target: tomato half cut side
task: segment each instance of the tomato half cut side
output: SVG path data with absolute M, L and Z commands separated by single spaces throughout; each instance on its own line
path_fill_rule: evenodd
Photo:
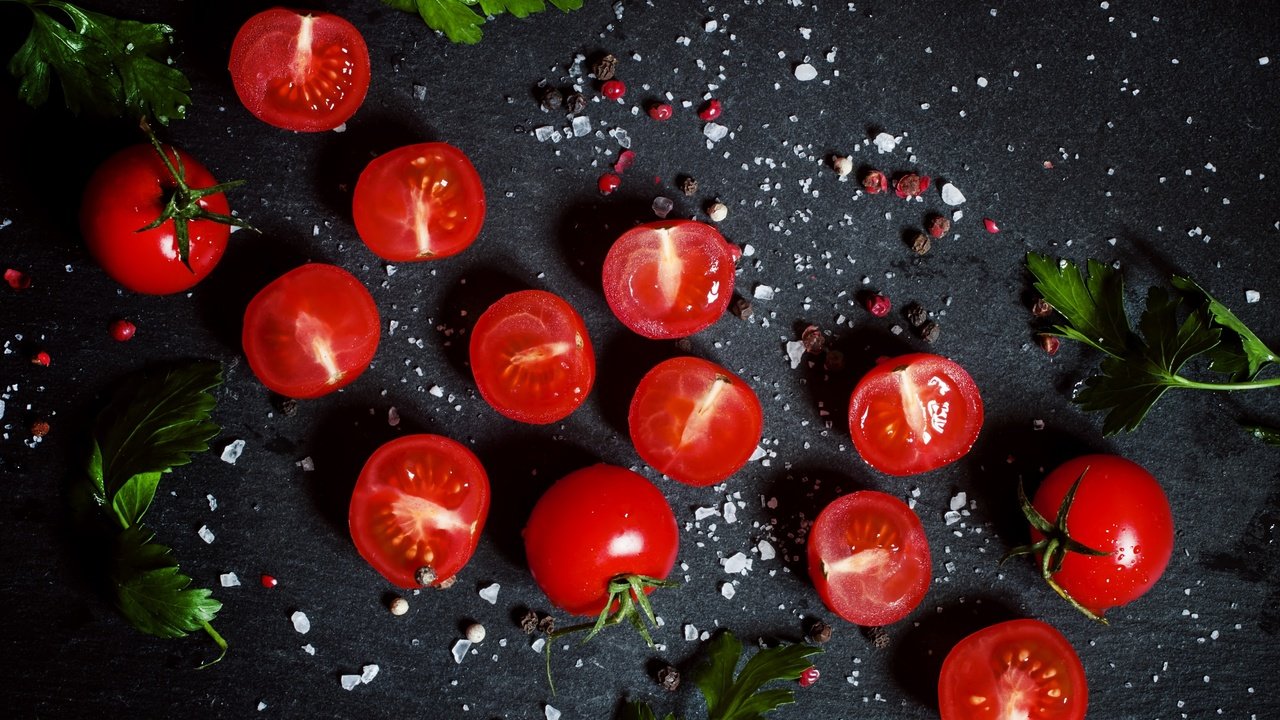
M 471 367 L 481 396 L 502 416 L 526 423 L 545 424 L 562 420 L 583 403 L 594 384 L 595 374 L 594 352 L 583 320 L 568 302 L 551 293 L 539 290 L 526 290 L 509 294 L 493 304 L 481 315 L 472 331 L 469 348 Z
M 899 498 L 875 491 L 859 491 L 837 498 L 822 511 L 809 531 L 807 545 L 810 577 L 827 607 L 847 621 L 861 626 L 883 626 L 904 618 L 920 604 L 931 582 L 931 558 L 926 535 L 919 517 Z
M 435 142 L 403 146 L 377 157 L 368 164 L 358 179 L 353 195 L 353 215 L 358 234 L 371 251 L 389 261 L 414 261 L 438 259 L 455 255 L 471 245 L 480 233 L 486 209 L 484 192 L 480 176 L 468 157 L 460 150 L 446 143 Z
M 603 268 L 603 288 L 608 305 L 622 323 L 637 334 L 654 339 L 672 339 L 686 337 L 708 327 L 721 317 L 733 294 L 735 266 L 741 252 L 711 226 L 691 220 L 666 220 L 640 225 L 622 234 L 609 249 Z
M 1053 627 L 1038 620 L 1024 619 L 1005 622 L 985 628 L 961 640 L 948 654 L 942 666 L 938 687 L 941 720 L 1083 720 L 1086 716 L 1088 692 L 1084 669 L 1078 656 L 1067 639 Z
M 349 508 L 349 524 L 352 538 L 361 556 L 393 584 L 406 589 L 445 584 L 465 566 L 476 549 L 489 509 L 490 489 L 487 474 L 477 457 L 462 444 L 440 435 L 419 434 L 401 437 L 384 444 L 371 455 L 358 477 Z
M 250 367 L 262 383 L 272 391 L 297 399 L 316 398 L 350 384 L 370 365 L 377 348 L 380 331 L 380 318 L 374 299 L 357 278 L 339 267 L 313 262 L 292 270 L 267 285 L 250 302 L 245 313 L 242 342 Z
M 707 486 L 723 481 L 743 467 L 754 452 L 761 438 L 763 423 L 762 407 L 754 391 L 738 376 L 717 364 L 694 357 L 678 357 L 660 363 L 643 377 L 632 399 L 629 414 L 629 431 L 638 453 L 651 466 L 675 480 L 693 486 Z
M 937 469 L 963 457 L 975 442 L 983 423 L 984 411 L 980 393 L 972 378 L 958 363 L 938 355 L 917 353 L 883 360 L 860 380 L 850 397 L 849 420 L 853 443 L 863 460 L 881 472 L 898 476 L 915 474 Z
M 233 42 L 228 66 L 236 92 L 245 108 L 262 121 L 279 128 L 309 132 L 332 130 L 347 121 L 363 103 L 370 83 L 371 72 L 369 54 L 363 36 L 350 22 L 336 15 L 320 11 L 298 11 L 276 7 L 250 17 L 239 30 Z

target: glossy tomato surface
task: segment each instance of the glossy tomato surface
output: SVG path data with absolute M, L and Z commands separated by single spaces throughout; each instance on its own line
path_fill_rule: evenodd
M 350 503 L 349 522 L 352 538 L 362 557 L 391 582 L 403 588 L 421 587 L 418 573 L 427 568 L 423 577 L 434 577 L 433 586 L 446 582 L 465 566 L 475 550 L 489 510 L 490 488 L 486 472 L 477 457 L 460 443 L 439 435 L 419 434 L 401 437 L 384 444 L 371 455 L 359 475 Z
M 244 106 L 256 117 L 271 125 L 290 130 L 312 132 L 334 129 L 348 120 L 362 104 L 368 90 L 371 76 L 369 54 L 363 36 L 350 22 L 336 15 L 320 11 L 297 11 L 278 7 L 263 11 L 249 18 L 239 30 L 233 42 L 228 66 L 236 92 Z
M 671 339 L 689 336 L 709 326 L 721 317 L 733 294 L 735 263 L 741 253 L 713 227 L 693 220 L 665 220 L 637 226 L 622 234 L 609 249 L 603 268 L 603 288 L 608 305 L 622 323 L 636 333 L 653 339 Z
M 189 289 L 209 274 L 222 257 L 229 237 L 230 226 L 203 219 L 188 221 L 190 268 L 181 261 L 173 220 L 169 220 L 154 229 L 138 232 L 162 215 L 169 197 L 176 186 L 159 153 L 149 143 L 125 148 L 106 160 L 91 177 L 82 202 L 80 217 L 81 228 L 89 251 L 110 277 L 128 289 L 146 294 L 169 294 Z M 166 145 L 166 151 L 191 188 L 207 188 L 218 184 L 211 173 L 194 158 L 181 150 Z M 225 195 L 217 193 L 197 201 L 204 210 L 224 215 L 230 212 Z
M 460 150 L 446 143 L 434 142 L 404 146 L 377 157 L 368 164 L 358 179 L 353 198 L 353 216 L 359 236 L 376 255 L 391 261 L 433 260 L 454 255 L 470 246 L 479 234 L 485 214 L 485 198 L 481 179 L 468 157 Z
M 1066 555 L 1059 571 L 1052 578 L 1077 601 L 1097 614 L 1135 600 L 1149 590 L 1162 575 L 1171 558 L 1174 544 L 1174 523 L 1169 502 L 1158 481 L 1140 465 L 1119 456 L 1099 454 L 1079 457 L 1068 461 L 1051 472 L 1036 491 L 1032 504 L 1040 514 L 1053 523 L 1065 497 L 1077 477 L 1081 479 L 1067 517 L 1067 535 L 1088 547 L 1108 553 L 1100 556 L 1071 552 Z M 1033 530 L 1033 540 L 1041 540 L 1041 535 Z
M 332 265 L 314 263 L 299 267 L 274 280 L 255 296 L 246 309 L 242 337 L 243 347 L 252 371 L 267 388 L 282 395 L 302 399 L 318 397 L 343 387 L 357 378 L 370 364 L 377 348 L 380 331 L 379 313 L 372 297 L 359 280 L 345 270 Z
M 939 468 L 963 457 L 975 442 L 983 422 L 983 404 L 977 387 L 970 375 L 954 361 L 934 354 L 916 353 L 883 360 L 860 380 L 852 394 L 849 411 L 850 430 L 855 448 L 868 464 L 884 473 L 901 476 L 925 472 Z
M 483 398 L 502 415 L 521 422 L 545 424 L 563 419 L 581 405 L 591 390 L 595 377 L 595 357 L 585 325 L 580 315 L 562 298 L 542 290 L 526 290 L 509 294 L 491 305 L 477 321 L 470 338 L 470 361 L 477 386 Z
M 1078 656 L 1066 638 L 1052 626 L 1038 620 L 1025 619 L 1006 622 L 985 628 L 961 640 L 950 652 L 943 663 L 938 686 L 941 720 L 1084 720 L 1088 702 L 1088 692 L 1084 670 Z
M 643 377 L 632 399 L 629 414 L 629 432 L 638 453 L 648 464 L 677 481 L 695 486 L 705 486 L 723 481 L 742 467 L 754 452 L 761 438 L 763 423 L 762 407 L 754 391 L 738 376 L 717 364 L 694 357 L 678 357 L 660 363 Z
M 931 558 L 926 535 L 918 516 L 904 503 L 895 497 L 875 491 L 860 491 L 839 497 L 824 508 L 808 532 L 807 545 L 810 577 L 827 607 L 847 621 L 861 626 L 883 626 L 902 619 L 920 604 L 931 582 Z
M 526 554 L 533 577 L 552 603 L 568 612 L 579 615 L 598 615 L 608 600 L 608 582 L 615 577 L 633 574 L 665 579 L 674 565 L 678 549 L 678 530 L 673 512 L 662 493 L 644 477 L 624 468 L 599 464 L 573 472 L 553 484 L 536 503 L 524 531 Z

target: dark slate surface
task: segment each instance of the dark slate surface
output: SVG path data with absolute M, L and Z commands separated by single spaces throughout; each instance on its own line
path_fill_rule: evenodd
M 375 86 L 344 134 L 295 135 L 261 125 L 240 107 L 223 66 L 235 28 L 262 3 L 97 3 L 177 27 L 179 62 L 194 83 L 191 116 L 164 133 L 225 178 L 248 178 L 231 201 L 264 235 L 238 234 L 218 271 L 190 294 L 148 298 L 119 290 L 87 257 L 74 222 L 78 193 L 97 162 L 138 137 L 126 126 L 19 107 L 12 79 L 0 91 L 0 254 L 35 281 L 23 294 L 3 288 L 3 598 L 2 694 L 11 717 L 180 716 L 273 716 L 539 718 L 548 702 L 569 718 L 609 718 L 624 697 L 649 697 L 692 718 L 704 712 L 692 687 L 665 697 L 646 672 L 656 658 L 688 667 L 699 655 L 683 628 L 730 628 L 742 638 L 798 639 L 803 617 L 830 618 L 807 580 L 799 538 L 822 504 L 841 492 L 868 487 L 917 500 L 934 552 L 934 586 L 881 651 L 843 622 L 818 662 L 824 677 L 774 718 L 934 718 L 936 672 L 949 646 L 970 630 L 1008 617 L 1038 617 L 1061 629 L 1078 650 L 1089 676 L 1092 718 L 1280 717 L 1274 677 L 1280 596 L 1275 524 L 1280 514 L 1280 461 L 1236 428 L 1237 419 L 1280 420 L 1280 393 L 1171 394 L 1136 433 L 1108 439 L 1068 398 L 1100 358 L 1070 343 L 1050 359 L 1034 345 L 1023 253 L 1032 250 L 1121 263 L 1136 311 L 1142 289 L 1176 271 L 1194 276 L 1274 345 L 1278 345 L 1279 17 L 1266 3 L 1137 3 L 629 2 L 488 24 L 482 45 L 457 48 L 430 33 L 414 18 L 363 0 L 328 4 L 359 26 L 371 45 Z M 662 193 L 690 218 L 717 196 L 730 207 L 724 234 L 755 251 L 740 264 L 739 289 L 777 288 L 749 323 L 730 316 L 690 340 L 691 349 L 746 376 L 764 401 L 768 455 L 716 489 L 692 489 L 655 477 L 681 521 L 680 588 L 661 592 L 655 651 L 621 627 L 588 646 L 556 650 L 557 695 L 513 616 L 548 605 L 526 571 L 519 531 L 537 494 L 560 474 L 598 460 L 641 468 L 625 430 L 625 405 L 640 374 L 680 348 L 632 336 L 607 311 L 597 277 L 604 249 Z M 185 356 L 218 358 L 227 370 L 215 417 L 224 429 L 211 451 L 165 481 L 150 522 L 192 575 L 226 604 L 215 623 L 232 647 L 220 666 L 194 671 L 213 649 L 204 639 L 160 641 L 135 633 L 96 591 L 73 536 L 65 494 L 85 455 L 87 423 L 114 383 L 141 367 Z M 1099 627 L 1059 601 L 1024 561 L 996 566 L 1005 549 L 1026 539 L 1012 493 L 1019 476 L 1032 485 L 1055 463 L 1084 451 L 1115 451 L 1143 464 L 1164 483 L 1177 517 L 1177 550 L 1154 590 Z M 494 505 L 480 549 L 454 589 L 414 596 L 406 618 L 384 610 L 391 588 L 357 556 L 346 532 L 345 505 L 358 468 L 379 442 L 421 429 L 467 441 L 490 468 Z M 876 320 L 854 301 L 868 287 L 936 311 L 943 333 L 933 349 L 965 364 L 983 390 L 988 420 L 967 458 L 928 475 L 897 480 L 872 471 L 853 454 L 842 416 L 852 382 L 880 354 L 925 348 L 897 314 Z M 385 332 L 372 369 L 348 389 L 282 416 L 245 366 L 237 337 L 246 300 L 272 277 L 307 260 L 336 261 L 366 282 L 395 333 Z M 464 356 L 467 328 L 493 297 L 521 286 L 552 289 L 585 315 L 600 361 L 598 387 L 581 410 L 555 427 L 525 427 L 501 419 L 478 398 Z M 402 143 L 445 139 L 469 153 L 486 183 L 490 209 L 480 241 L 455 260 L 388 268 L 361 245 L 349 217 L 350 188 L 365 160 Z M 833 151 L 891 171 L 915 169 L 955 183 L 969 198 L 951 236 L 917 259 L 901 235 L 944 204 L 935 190 L 920 203 L 859 195 L 823 164 Z M 569 83 L 574 56 L 613 50 L 630 89 L 624 104 L 599 102 L 588 79 L 590 136 L 538 143 L 533 129 L 569 125 L 534 102 L 537 82 Z M 807 322 L 823 326 L 850 360 L 842 372 L 790 367 L 783 346 Z M 618 193 L 602 199 L 594 183 L 619 150 L 609 130 L 627 130 L 638 158 Z M 713 87 L 731 135 L 709 149 L 691 108 Z M 488 639 L 458 665 L 448 650 L 470 620 L 488 627 Z M 0 6 L 4 52 L 20 43 L 25 9 Z M 678 116 L 658 125 L 636 108 L 669 91 Z M 977 504 L 963 523 L 946 527 L 942 515 L 959 490 Z M 372 683 L 344 692 L 338 678 L 372 663 L 382 670 Z M 127 315 L 140 329 L 127 346 L 108 339 L 107 323 Z M 718 561 L 741 551 L 755 558 L 746 576 L 726 577 Z M 695 519 L 695 510 L 737 502 L 737 519 Z M 247 448 L 235 466 L 218 461 L 218 449 L 239 438 Z M 49 418 L 53 432 L 34 445 L 25 430 L 34 417 Z M 884 156 L 866 140 L 884 130 L 903 140 Z M 684 173 L 701 183 L 692 200 L 674 189 Z M 792 69 L 808 58 L 819 78 L 800 83 Z M 501 583 L 496 606 L 480 599 L 478 587 Z M 288 621 L 299 609 L 313 624 L 304 637 Z M 54 357 L 47 370 L 27 363 L 38 347 Z M 780 556 L 764 561 L 753 548 L 767 538 Z M 223 572 L 238 573 L 242 587 L 216 587 Z M 265 572 L 281 581 L 269 591 L 256 581 Z M 207 545 L 195 533 L 206 524 L 217 536 Z M 1004 229 L 987 235 L 984 216 Z

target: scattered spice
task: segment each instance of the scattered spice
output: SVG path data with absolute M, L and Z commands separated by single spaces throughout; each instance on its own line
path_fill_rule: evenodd
M 1037 335 L 1037 341 L 1039 345 L 1048 355 L 1052 356 L 1059 350 L 1060 344 L 1060 339 L 1056 336 L 1045 333 L 1041 333 Z
M 111 337 L 117 341 L 124 342 L 131 340 L 136 333 L 136 325 L 128 320 L 124 319 L 120 319 L 115 321 L 110 325 L 109 330 Z
M 432 585 L 437 579 L 437 574 L 431 566 L 423 566 L 418 568 L 414 575 L 415 581 L 419 586 L 428 587 Z
M 572 114 L 579 114 L 585 110 L 587 103 L 585 96 L 579 92 L 573 92 L 566 96 L 564 100 L 565 109 Z
M 707 208 L 708 217 L 714 222 L 720 222 L 726 219 L 728 210 L 726 205 L 719 201 L 713 201 Z
M 477 644 L 483 641 L 487 635 L 485 627 L 479 623 L 471 623 L 466 629 L 464 634 L 467 640 L 474 644 Z
M 851 174 L 853 170 L 853 163 L 851 158 L 847 156 L 837 155 L 833 155 L 831 159 L 831 165 L 833 170 L 841 177 L 845 177 Z
M 879 194 L 887 191 L 888 187 L 888 182 L 887 177 L 883 172 L 873 169 L 869 169 L 863 175 L 861 181 L 864 191 L 870 194 Z
M 935 321 L 929 319 L 920 329 L 921 337 L 927 342 L 931 344 L 936 342 L 940 335 L 940 325 Z
M 31 285 L 31 280 L 28 274 L 14 268 L 10 268 L 5 271 L 4 276 L 6 281 L 13 290 L 20 291 L 28 289 Z
M 403 616 L 409 611 L 409 602 L 403 597 L 397 596 L 389 603 L 389 611 L 394 616 Z
M 649 106 L 648 110 L 648 114 L 653 120 L 664 121 L 670 119 L 674 113 L 673 106 L 667 103 L 654 103 Z
M 877 293 L 868 293 L 864 299 L 864 307 L 873 315 L 877 317 L 884 317 L 891 311 L 891 302 L 888 297 Z
M 989 218 L 984 218 L 983 223 L 987 233 L 996 234 L 1000 232 L 1000 228 L 995 221 Z
M 806 631 L 806 638 L 809 642 L 817 644 L 823 644 L 829 641 L 832 635 L 832 627 L 828 624 L 820 619 L 814 619 L 809 624 Z
M 556 625 L 555 618 L 548 614 L 540 616 L 537 622 L 537 629 L 543 633 L 549 635 L 555 632 Z
M 275 577 L 265 574 L 261 576 L 260 582 L 262 586 L 269 589 L 278 586 L 278 581 Z
M 48 367 L 51 363 L 51 357 L 47 351 L 38 351 L 31 359 L 32 364 L 44 367 Z
M 621 179 L 617 174 L 611 173 L 606 173 L 599 178 L 598 183 L 598 188 L 602 195 L 609 195 L 620 187 Z
M 298 406 L 298 402 L 296 399 L 287 397 L 282 395 L 275 396 L 277 406 L 282 415 L 286 417 L 292 417 L 297 414 Z
M 827 351 L 824 361 L 824 369 L 829 372 L 833 372 L 838 371 L 844 368 L 845 362 L 844 353 L 838 350 L 832 349 Z
M 917 303 L 911 303 L 904 311 L 905 316 L 908 321 L 913 327 L 918 328 L 922 327 L 928 320 L 928 313 L 922 306 Z
M 922 232 L 915 231 L 910 237 L 910 246 L 913 252 L 919 255 L 924 255 L 931 251 L 932 246 L 932 242 L 929 236 Z
M 614 100 L 620 99 L 625 95 L 626 89 L 626 85 L 621 80 L 613 79 L 604 83 L 601 89 L 602 93 L 608 98 Z
M 798 681 L 799 685 L 803 688 L 807 688 L 817 683 L 820 677 L 820 670 L 815 666 L 810 666 L 802 672 Z
M 739 295 L 735 295 L 731 303 L 730 309 L 733 314 L 741 319 L 746 320 L 751 318 L 754 314 L 754 310 L 750 301 Z
M 669 692 L 674 692 L 680 687 L 681 677 L 679 670 L 674 666 L 667 664 L 660 668 L 656 675 L 657 682 L 663 689 Z
M 456 584 L 457 580 L 456 576 L 454 576 L 441 581 L 436 584 L 436 588 L 440 590 L 448 590 Z
M 863 633 L 871 642 L 874 647 L 881 650 L 887 648 L 890 643 L 890 637 L 887 631 L 884 627 L 877 626 L 863 628 Z
M 721 101 L 713 98 L 705 102 L 698 111 L 698 116 L 701 120 L 709 122 L 717 119 L 721 116 L 723 109 Z
M 1037 298 L 1031 308 L 1032 315 L 1037 318 L 1044 318 L 1051 314 L 1054 310 L 1053 306 L 1048 301 L 1043 298 Z
M 51 428 L 50 424 L 44 420 L 37 420 L 31 423 L 29 430 L 32 436 L 36 438 L 43 438 L 50 432 Z
M 559 108 L 564 100 L 561 93 L 557 88 L 550 86 L 542 87 L 539 93 L 539 102 L 542 108 L 546 111 L 553 111 Z
M 630 168 L 635 161 L 636 153 L 629 149 L 624 149 L 619 155 L 613 166 L 614 171 L 620 175 Z
M 815 355 L 821 354 L 825 350 L 826 342 L 826 336 L 818 326 L 814 325 L 809 325 L 801 332 L 801 339 L 805 352 Z
M 698 191 L 698 183 L 696 179 L 690 176 L 682 176 L 679 181 L 679 187 L 685 196 L 693 196 Z
M 609 52 L 596 59 L 591 68 L 592 73 L 600 82 L 612 80 L 615 76 L 618 63 L 618 58 Z
M 928 217 L 926 221 L 926 229 L 933 238 L 941 238 L 950 231 L 952 225 L 951 220 L 941 215 L 933 214 Z
M 524 633 L 531 636 L 538 628 L 538 624 L 539 620 L 538 615 L 534 610 L 526 610 L 519 620 L 519 626 Z
M 894 183 L 895 191 L 899 198 L 908 199 L 918 197 L 929 187 L 930 179 L 928 176 L 923 176 L 913 172 L 909 172 L 900 176 Z

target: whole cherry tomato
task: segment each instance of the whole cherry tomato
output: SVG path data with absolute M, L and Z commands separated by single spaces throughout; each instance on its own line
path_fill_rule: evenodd
M 1032 618 L 1005 622 L 982 629 L 961 640 L 949 653 L 943 663 L 938 684 L 938 695 L 941 720 L 992 720 L 1017 718 L 1021 720 L 1084 720 L 1088 703 L 1088 690 L 1083 664 L 1067 639 L 1050 625 Z

